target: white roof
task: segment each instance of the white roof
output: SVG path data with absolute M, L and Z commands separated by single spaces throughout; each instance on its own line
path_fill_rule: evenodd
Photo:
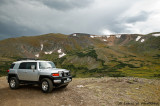
M 49 62 L 51 61 L 39 60 L 22 60 L 14 62 L 15 63 L 28 62 Z

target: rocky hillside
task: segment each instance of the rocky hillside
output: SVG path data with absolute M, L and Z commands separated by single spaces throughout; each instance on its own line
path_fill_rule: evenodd
M 92 76 L 95 77 L 108 76 L 121 77 L 126 76 L 149 77 L 160 77 L 160 65 L 159 67 L 160 61 L 160 32 L 155 32 L 157 33 L 152 33 L 144 35 L 140 34 L 122 34 L 103 36 L 105 35 L 92 35 L 88 34 L 76 33 L 70 35 L 56 34 L 49 34 L 37 36 L 24 37 L 14 38 L 5 39 L 0 41 L 0 70 L 1 72 L 8 69 L 12 61 L 14 61 L 18 58 L 23 57 L 30 57 L 34 58 L 45 59 L 53 61 L 58 66 L 56 67 L 65 68 L 71 70 L 74 77 L 88 77 Z

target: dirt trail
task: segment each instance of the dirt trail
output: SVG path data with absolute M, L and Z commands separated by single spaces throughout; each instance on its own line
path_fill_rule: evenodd
M 104 78 L 74 78 L 67 88 L 64 88 L 54 89 L 52 93 L 48 94 L 43 94 L 38 86 L 22 85 L 20 88 L 16 90 L 10 90 L 10 89 L 7 82 L 5 77 L 0 77 L 0 106 L 12 106 L 10 105 L 19 106 L 31 106 L 29 105 L 36 106 L 88 106 L 115 106 L 119 105 L 134 106 L 132 105 L 156 106 L 160 105 L 160 80 L 149 79 L 137 78 L 112 78 L 108 77 Z

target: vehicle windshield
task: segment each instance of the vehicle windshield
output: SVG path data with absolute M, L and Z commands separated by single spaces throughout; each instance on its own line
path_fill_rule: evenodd
M 39 62 L 39 68 L 42 69 L 43 69 L 56 68 L 54 63 L 52 62 Z

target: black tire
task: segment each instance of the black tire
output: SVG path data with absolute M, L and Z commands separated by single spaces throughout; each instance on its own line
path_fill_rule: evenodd
M 15 77 L 11 77 L 9 80 L 9 85 L 11 89 L 15 89 L 19 88 L 19 80 Z
M 51 80 L 47 78 L 45 78 L 41 80 L 41 88 L 44 93 L 48 93 L 52 92 L 53 88 L 53 84 Z

